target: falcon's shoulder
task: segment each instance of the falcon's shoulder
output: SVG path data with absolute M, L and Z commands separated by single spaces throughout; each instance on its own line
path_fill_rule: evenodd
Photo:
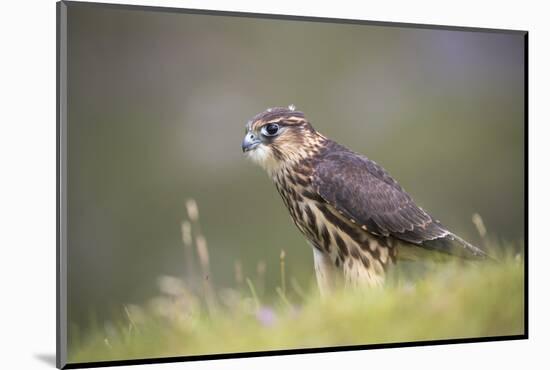
M 420 208 L 395 180 L 380 166 L 367 158 L 333 142 L 329 142 L 314 165 L 312 184 L 317 193 L 328 203 L 354 222 L 373 234 L 385 236 L 392 236 L 411 243 L 420 244 L 426 241 L 444 237 L 450 233 L 441 224 Z

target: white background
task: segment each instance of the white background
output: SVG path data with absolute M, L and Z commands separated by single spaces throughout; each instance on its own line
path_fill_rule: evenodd
M 0 85 L 2 96 L 0 108 L 0 245 L 1 300 L 0 359 L 2 368 L 53 368 L 55 352 L 55 36 L 55 2 L 51 0 L 12 1 L 2 3 L 0 58 L 2 78 Z M 524 366 L 531 368 L 548 368 L 550 362 L 544 352 L 550 348 L 550 337 L 547 265 L 550 261 L 546 211 L 550 206 L 547 194 L 549 177 L 546 144 L 550 125 L 547 108 L 550 103 L 548 92 L 550 63 L 549 11 L 545 9 L 543 1 L 419 1 L 340 1 L 272 0 L 261 2 L 251 0 L 141 1 L 128 0 L 127 3 L 150 5 L 389 21 L 530 30 L 529 67 L 530 157 L 529 196 L 530 244 L 529 298 L 530 340 L 520 341 L 361 351 L 351 352 L 153 365 L 124 368 L 171 369 L 241 369 L 297 367 L 336 368 L 355 366 L 362 368 L 394 368 L 398 367 L 432 369 L 496 368 L 513 369 Z

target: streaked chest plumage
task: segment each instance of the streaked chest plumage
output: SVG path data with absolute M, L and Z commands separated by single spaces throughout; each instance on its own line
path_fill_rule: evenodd
M 298 228 L 316 250 L 316 254 L 323 254 L 337 270 L 342 273 L 347 284 L 354 285 L 366 284 L 371 285 L 379 285 L 384 281 L 385 271 L 395 260 L 397 249 L 393 247 L 391 238 L 379 237 L 369 233 L 345 217 L 333 207 L 326 202 L 314 191 L 311 179 L 313 166 L 308 161 L 300 161 L 294 165 L 280 170 L 273 177 L 277 189 L 294 222 Z

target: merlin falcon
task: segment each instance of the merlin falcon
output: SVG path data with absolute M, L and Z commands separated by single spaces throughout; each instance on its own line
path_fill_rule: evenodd
M 317 132 L 302 112 L 297 111 L 293 105 L 286 108 L 270 108 L 252 118 L 247 124 L 242 149 L 245 155 L 265 169 L 273 181 L 295 224 L 313 248 L 316 277 L 322 295 L 333 289 L 337 281 L 344 281 L 346 286 L 378 286 L 384 283 L 388 268 L 399 259 L 404 259 L 419 252 L 431 252 L 468 258 L 486 258 L 485 252 L 454 234 L 415 203 L 403 189 L 381 166 L 364 156 L 354 152 Z

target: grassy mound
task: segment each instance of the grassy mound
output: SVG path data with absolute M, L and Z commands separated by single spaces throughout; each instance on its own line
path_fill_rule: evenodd
M 296 283 L 283 285 L 271 299 L 259 299 L 251 281 L 247 279 L 240 289 L 230 289 L 215 291 L 205 284 L 198 289 L 189 289 L 183 280 L 172 277 L 160 278 L 160 295 L 142 306 L 130 305 L 123 308 L 124 318 L 105 325 L 92 327 L 85 335 L 71 335 L 69 362 L 81 362 L 255 351 L 348 345 L 481 337 L 524 334 L 524 266 L 521 256 L 507 256 L 499 262 L 471 263 L 460 262 L 428 265 L 418 277 L 393 280 L 383 288 L 364 291 L 341 291 L 322 301 L 314 286 L 304 293 Z

